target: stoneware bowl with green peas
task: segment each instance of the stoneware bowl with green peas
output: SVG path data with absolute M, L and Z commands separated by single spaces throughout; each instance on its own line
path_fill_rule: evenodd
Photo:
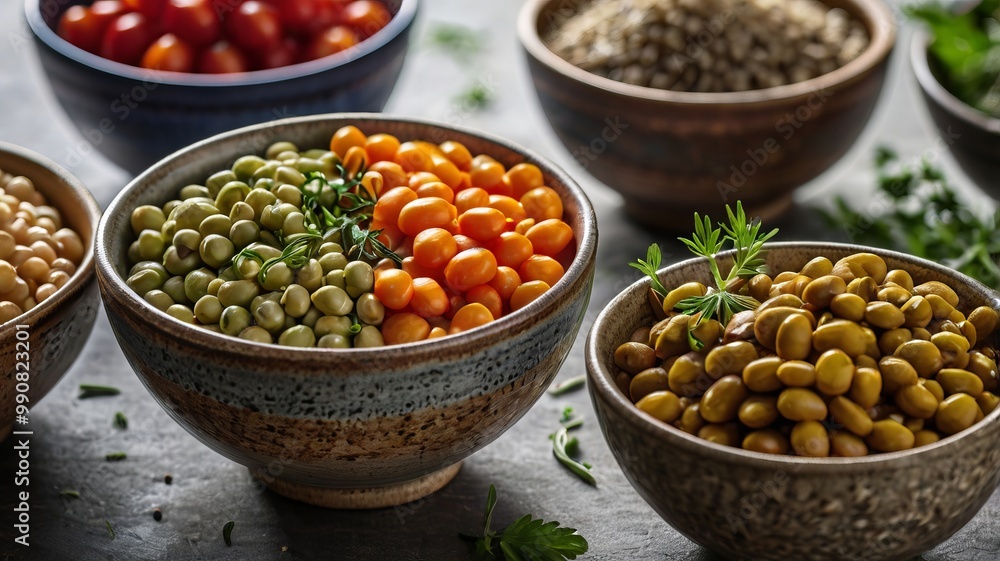
M 50 296 L 23 314 L 0 324 L 0 366 L 4 373 L 0 387 L 0 441 L 13 430 L 30 429 L 30 415 L 25 415 L 26 423 L 14 424 L 23 411 L 19 407 L 32 408 L 56 385 L 77 358 L 87 340 L 94 323 L 99 303 L 94 272 L 93 242 L 100 211 L 92 195 L 79 180 L 49 159 L 21 147 L 0 142 L 0 171 L 29 178 L 37 191 L 43 194 L 59 211 L 64 225 L 75 230 L 82 240 L 84 251 L 80 263 L 66 283 Z
M 1000 407 L 963 431 L 930 444 L 902 451 L 853 457 L 814 458 L 754 452 L 701 439 L 640 411 L 615 383 L 615 351 L 638 328 L 653 324 L 653 314 L 647 298 L 651 283 L 647 277 L 629 287 L 608 304 L 593 325 L 586 347 L 589 391 L 607 442 L 631 485 L 670 525 L 693 541 L 728 558 L 744 560 L 838 560 L 851 559 L 908 560 L 940 544 L 974 518 L 1000 483 Z M 845 244 L 795 242 L 768 244 L 767 263 L 769 272 L 798 271 L 814 257 L 823 256 L 833 261 L 861 251 L 881 255 L 889 269 L 905 269 L 916 283 L 939 280 L 954 289 L 965 308 L 1000 307 L 1000 297 L 979 282 L 938 264 L 896 252 Z M 698 257 L 660 270 L 657 276 L 668 290 L 694 280 L 708 285 L 711 275 L 707 260 Z M 732 258 L 722 253 L 720 263 L 725 271 Z
M 177 422 L 210 448 L 243 465 L 275 492 L 294 499 L 332 508 L 376 508 L 409 502 L 439 489 L 456 475 L 461 461 L 503 434 L 532 406 L 554 377 L 576 338 L 591 290 L 597 237 L 595 214 L 588 200 L 572 178 L 538 155 L 500 139 L 454 127 L 373 114 L 334 114 L 282 120 L 224 133 L 174 153 L 136 178 L 112 202 L 98 227 L 98 278 L 107 313 L 121 348 L 143 384 Z M 204 185 L 207 177 L 232 167 L 241 156 L 264 153 L 278 141 L 291 141 L 301 150 L 328 147 L 332 133 L 349 123 L 370 134 L 387 133 L 402 139 L 461 142 L 473 153 L 489 155 L 506 166 L 528 161 L 540 167 L 546 183 L 562 196 L 565 222 L 573 228 L 575 253 L 562 279 L 542 296 L 521 310 L 474 329 L 439 339 L 379 348 L 296 348 L 234 337 L 193 325 L 140 297 L 126 282 L 130 277 L 129 249 L 139 252 L 131 223 L 134 210 L 145 205 L 161 207 L 188 185 Z M 164 263 L 181 258 L 167 252 Z

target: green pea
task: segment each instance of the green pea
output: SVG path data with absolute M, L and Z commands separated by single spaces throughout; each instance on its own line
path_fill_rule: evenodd
M 267 230 L 261 230 L 260 234 L 259 243 L 260 243 L 278 250 L 278 254 L 280 255 L 282 245 L 277 238 L 273 233 Z
M 220 278 L 216 278 L 209 282 L 207 289 L 207 294 L 217 296 L 220 287 L 227 281 Z
M 249 307 L 252 301 L 259 293 L 259 288 L 255 282 L 244 280 L 236 280 L 224 283 L 219 289 L 218 294 L 218 298 L 224 307 L 239 306 L 246 308 Z
M 323 284 L 324 273 L 321 266 L 316 259 L 310 259 L 306 264 L 297 271 L 296 276 L 296 283 L 306 288 L 309 292 L 313 292 L 319 289 Z
M 162 290 L 171 297 L 174 302 L 180 304 L 186 304 L 190 302 L 185 295 L 184 284 L 185 276 L 177 275 L 166 280 L 163 285 Z
M 348 262 L 347 258 L 340 252 L 329 252 L 331 253 L 321 254 L 318 260 L 324 274 L 326 274 L 333 270 L 339 269 L 343 269 L 347 266 Z M 333 246 L 337 244 L 329 244 Z
M 231 223 L 235 223 L 241 220 L 253 221 L 255 218 L 255 214 L 253 208 L 245 202 L 239 201 L 232 206 L 229 216 Z
M 346 338 L 351 336 L 351 328 L 353 323 L 348 316 L 323 316 L 318 319 L 314 327 L 315 334 L 320 337 L 330 334 L 339 335 Z
M 280 165 L 280 162 L 274 161 L 269 161 L 254 172 L 249 182 L 252 185 L 256 188 L 270 188 L 262 185 L 262 182 L 273 182 L 277 169 Z
M 160 289 L 163 285 L 164 281 L 161 275 L 151 269 L 145 269 L 127 278 L 126 283 L 134 292 L 143 297 L 152 290 Z
M 259 221 L 261 225 L 270 230 L 275 231 L 281 228 L 285 217 L 280 214 L 280 204 L 266 206 L 262 211 Z
M 346 290 L 347 286 L 344 271 L 340 269 L 335 269 L 327 273 L 324 278 L 326 286 L 334 286 Z
M 247 155 L 239 158 L 233 163 L 232 170 L 238 180 L 246 182 L 252 177 L 254 172 L 267 163 L 265 159 L 255 155 Z
M 324 315 L 319 309 L 312 305 L 307 312 L 301 319 L 301 324 L 314 328 L 320 317 L 324 317 Z
M 287 150 L 281 152 L 275 156 L 275 160 L 277 160 L 282 164 L 289 166 L 294 165 L 298 160 L 300 156 L 298 152 L 291 150 Z
M 233 305 L 225 308 L 220 316 L 219 325 L 223 333 L 233 336 L 237 336 L 251 324 L 251 315 L 249 311 L 242 307 Z
M 223 236 L 215 234 L 210 234 L 201 241 L 200 248 L 200 254 L 202 259 L 207 265 L 217 268 L 222 266 L 231 260 L 234 254 L 234 245 L 229 239 Z
M 165 311 L 175 303 L 171 297 L 161 290 L 151 290 L 145 294 L 144 299 L 160 311 Z
M 298 153 L 298 148 L 294 143 L 286 141 L 280 141 L 272 144 L 268 147 L 265 153 L 265 157 L 269 159 L 275 159 L 277 155 L 283 152 L 290 151 Z
M 282 224 L 281 231 L 286 236 L 305 233 L 308 231 L 305 225 L 305 218 L 302 212 L 295 211 L 289 213 L 285 218 Z
M 159 231 L 151 229 L 141 231 L 138 240 L 138 251 L 142 260 L 158 260 L 162 259 L 166 245 Z
M 266 343 L 270 344 L 273 343 L 273 336 L 264 329 L 258 326 L 249 326 L 238 334 L 241 339 L 262 343 Z
M 278 342 L 279 345 L 299 347 L 315 347 L 316 343 L 316 338 L 314 332 L 309 327 L 302 325 L 297 325 L 285 330 L 279 335 Z
M 216 275 L 210 270 L 205 268 L 201 268 L 190 272 L 184 277 L 184 291 L 188 301 L 193 302 L 197 302 L 208 293 L 208 286 L 211 281 L 216 280 Z M 207 322 L 211 324 L 216 322 Z
M 172 239 L 175 234 L 177 230 L 177 226 L 176 221 L 172 220 L 165 221 L 160 229 L 160 233 L 164 240 Z
M 188 229 L 196 230 L 204 219 L 214 214 L 218 214 L 218 210 L 213 204 L 195 199 L 190 199 L 181 203 L 171 214 L 169 218 L 176 221 L 179 230 Z
M 230 170 L 222 170 L 210 176 L 207 181 L 206 184 L 211 197 L 216 197 L 225 185 L 233 181 L 237 181 L 238 178 L 234 172 Z
M 354 261 L 349 263 L 344 270 L 345 281 L 347 286 L 346 290 L 352 298 L 358 298 L 363 294 L 372 290 L 374 283 L 374 274 L 371 265 L 362 261 Z
M 287 315 L 293 318 L 299 318 L 304 316 L 308 311 L 310 307 L 310 296 L 307 290 L 300 285 L 294 284 L 290 284 L 286 288 L 280 301 Z M 322 307 L 317 306 L 322 310 Z
M 129 261 L 138 261 L 142 259 L 140 252 L 138 239 L 131 243 L 128 249 L 127 254 Z
M 329 151 L 325 151 L 323 154 L 316 156 L 311 155 L 306 157 L 313 157 L 319 161 L 326 169 L 330 170 L 331 174 L 333 169 L 342 162 L 336 153 Z
M 193 324 L 195 319 L 193 312 L 190 307 L 180 304 L 173 304 L 166 311 L 167 314 L 183 322 Z
M 302 191 L 298 188 L 289 184 L 281 184 L 274 192 L 277 198 L 283 202 L 298 206 L 302 206 Z
M 178 252 L 180 257 L 185 258 L 192 252 L 197 253 L 202 239 L 201 235 L 197 230 L 191 229 L 181 229 L 175 233 L 172 240 L 172 244 Z
M 252 314 L 257 325 L 272 333 L 278 333 L 284 328 L 286 315 L 280 304 L 272 300 L 266 299 L 257 306 L 252 308 Z
M 247 280 L 245 279 L 241 279 L 236 272 L 233 267 L 227 267 L 220 270 L 219 278 L 225 281 Z
M 208 187 L 193 184 L 183 187 L 180 191 L 180 199 L 185 200 L 196 198 L 206 198 L 210 196 Z
M 279 262 L 269 268 L 266 272 L 262 283 L 261 284 L 264 289 L 273 291 L 276 290 L 281 290 L 293 283 L 294 274 L 291 268 L 284 262 Z
M 317 160 L 321 157 L 330 151 L 320 148 L 310 148 L 312 149 L 307 149 L 301 152 L 301 156 L 304 158 L 315 159 Z
M 236 248 L 242 249 L 257 241 L 260 236 L 260 229 L 256 222 L 249 220 L 240 220 L 233 224 L 228 234 L 233 246 Z
M 166 216 L 163 210 L 155 206 L 149 205 L 142 205 L 133 210 L 130 217 L 130 221 L 132 228 L 134 234 L 138 236 L 145 229 L 160 230 L 166 220 Z
M 183 201 L 177 199 L 169 201 L 162 206 L 162 211 L 169 221 L 170 216 Z
M 351 343 L 347 338 L 343 336 L 335 334 L 328 334 L 321 337 L 317 342 L 317 347 L 322 348 L 351 348 Z
M 262 216 L 263 210 L 274 203 L 277 199 L 275 195 L 266 190 L 254 188 L 247 195 L 244 202 L 253 209 L 255 217 L 259 220 Z
M 312 294 L 311 299 L 314 305 L 326 315 L 346 315 L 353 310 L 354 303 L 346 291 L 336 286 L 324 286 Z
M 339 243 L 329 242 L 324 242 L 320 247 L 318 251 L 318 255 L 322 256 L 331 253 L 338 253 L 343 254 L 343 249 Z M 346 265 L 346 259 L 345 261 L 345 267 Z
M 180 257 L 178 247 L 176 246 L 168 247 L 164 255 L 164 266 L 172 275 L 185 275 L 189 272 L 201 266 L 202 262 L 199 253 L 196 251 L 187 253 L 186 257 Z
M 284 183 L 295 185 L 300 185 L 304 183 L 306 179 L 304 174 L 293 167 L 284 165 L 278 167 L 274 180 L 279 184 Z
M 282 292 L 269 292 L 264 294 L 260 294 L 251 301 L 251 311 L 258 307 L 261 303 L 267 300 L 272 300 L 279 303 L 281 298 L 283 294 Z
M 270 169 L 270 177 L 256 177 L 250 180 L 250 184 L 253 189 L 262 189 L 271 192 L 275 184 L 273 178 L 274 171 L 276 170 L 278 164 L 274 164 Z
M 129 277 L 140 271 L 149 269 L 155 271 L 162 277 L 164 281 L 170 277 L 167 271 L 160 262 L 149 260 L 137 262 L 131 269 L 129 273 Z
M 323 173 L 327 169 L 324 163 L 312 158 L 304 157 L 300 157 L 295 166 L 298 171 L 304 174 L 315 173 Z
M 215 205 L 220 212 L 228 216 L 235 204 L 239 202 L 243 202 L 250 192 L 250 188 L 248 184 L 242 181 L 231 181 L 222 187 L 215 199 Z
M 385 310 L 384 306 L 373 293 L 364 293 L 358 299 L 356 305 L 358 319 L 365 324 L 377 326 L 381 324 L 384 318 Z
M 255 243 L 248 247 L 260 254 L 265 261 L 269 259 L 280 257 L 281 253 L 281 250 L 269 245 L 260 243 Z
M 234 262 L 233 268 L 235 268 L 238 276 L 243 280 L 253 280 L 257 278 L 261 267 L 260 263 L 253 259 L 242 259 L 237 262 Z
M 215 234 L 215 235 L 226 236 L 228 235 L 232 225 L 232 222 L 229 217 L 223 214 L 216 214 L 206 218 L 199 226 L 198 230 L 202 237 Z
M 364 326 L 361 330 L 354 338 L 354 346 L 359 348 L 368 347 L 379 347 L 385 345 L 383 338 L 377 327 L 371 326 Z
M 206 294 L 197 300 L 193 308 L 194 314 L 200 323 L 205 324 L 215 324 L 220 321 L 223 310 L 223 306 L 216 296 Z

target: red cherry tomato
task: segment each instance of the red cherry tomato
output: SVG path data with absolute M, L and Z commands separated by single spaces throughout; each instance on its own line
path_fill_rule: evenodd
M 89 52 L 98 52 L 103 33 L 97 26 L 97 20 L 91 14 L 90 10 L 85 6 L 75 5 L 67 9 L 61 17 L 57 26 L 57 34 L 71 44 Z
M 123 0 L 126 7 L 132 11 L 140 13 L 150 18 L 158 18 L 162 13 L 166 0 Z
M 354 30 L 345 26 L 339 25 L 330 28 L 324 32 L 314 37 L 307 47 L 305 54 L 305 60 L 313 60 L 334 54 L 340 52 L 357 44 L 358 40 Z
M 261 55 L 257 62 L 258 69 L 268 69 L 281 67 L 290 65 L 298 62 L 302 48 L 294 39 L 288 37 L 277 47 Z
M 248 63 L 243 53 L 235 46 L 225 41 L 220 41 L 215 43 L 207 49 L 203 51 L 199 59 L 197 67 L 199 72 L 212 74 L 244 72 L 249 69 Z
M 391 15 L 387 8 L 381 3 L 373 0 L 356 0 L 346 5 L 343 15 L 343 23 L 355 28 L 365 37 L 369 37 L 384 27 L 391 20 Z
M 175 35 L 185 42 L 197 48 L 207 46 L 219 39 L 221 23 L 213 8 L 210 0 L 168 0 L 163 10 L 161 22 L 164 30 Z
M 146 50 L 155 38 L 153 26 L 147 17 L 139 13 L 127 13 L 114 20 L 105 32 L 102 42 L 100 53 L 102 57 L 118 62 L 135 66 L 138 65 Z
M 190 72 L 194 69 L 195 52 L 193 48 L 174 34 L 168 33 L 156 40 L 146 51 L 141 61 L 141 66 L 148 69 L 175 72 Z
M 226 21 L 228 36 L 236 45 L 249 52 L 262 54 L 269 50 L 277 47 L 282 42 L 283 32 L 279 12 L 274 6 L 257 0 L 248 0 L 227 16 Z
M 287 32 L 302 35 L 307 34 L 310 28 L 320 14 L 321 9 L 317 0 L 268 0 L 268 2 L 277 8 L 282 25 Z

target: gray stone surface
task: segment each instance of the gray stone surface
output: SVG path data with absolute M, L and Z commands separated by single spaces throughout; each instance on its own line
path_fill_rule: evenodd
M 15 457 L 11 440 L 0 445 L 0 558 L 54 560 L 194 560 L 211 559 L 468 560 L 470 549 L 456 534 L 478 528 L 488 484 L 496 483 L 500 499 L 494 521 L 503 525 L 528 512 L 578 528 L 592 546 L 588 559 L 719 561 L 671 529 L 632 491 L 604 443 L 585 392 L 543 399 L 506 435 L 467 461 L 456 480 L 436 495 L 403 507 L 371 512 L 334 512 L 295 503 L 260 489 L 243 468 L 210 451 L 172 422 L 145 392 L 120 351 L 102 313 L 82 356 L 56 389 L 31 412 L 31 548 L 12 544 Z M 582 374 L 585 331 L 604 303 L 638 276 L 624 265 L 654 240 L 662 242 L 670 261 L 684 257 L 679 245 L 627 222 L 618 195 L 588 176 L 558 142 L 541 114 L 513 30 L 520 1 L 425 0 L 409 61 L 386 112 L 426 117 L 477 128 L 514 140 L 554 159 L 581 182 L 598 210 L 601 237 L 597 278 L 588 318 L 559 379 Z M 60 109 L 45 81 L 16 0 L 0 1 L 0 139 L 32 148 L 69 167 L 90 187 L 104 206 L 130 178 L 94 152 L 81 161 L 76 156 L 89 150 Z M 839 165 L 797 193 L 797 208 L 780 223 L 783 239 L 838 239 L 841 233 L 827 230 L 809 207 L 826 204 L 838 193 L 860 202 L 869 200 L 874 179 L 869 163 L 874 144 L 888 141 L 907 157 L 925 153 L 937 158 L 970 198 L 987 206 L 994 203 L 973 188 L 948 154 L 933 149 L 936 137 L 904 58 L 907 34 L 904 29 L 886 90 L 867 133 Z M 996 494 L 978 516 L 954 538 L 921 557 L 926 561 L 982 561 L 1000 559 L 1000 494 Z M 579 435 L 583 456 L 595 465 L 599 486 L 591 489 L 564 470 L 551 456 L 548 438 L 564 406 L 574 406 L 587 420 Z M 427 29 L 436 22 L 460 23 L 480 30 L 489 50 L 464 67 L 427 46 Z M 494 91 L 495 103 L 483 111 L 470 111 L 455 98 L 478 79 Z M 124 391 L 120 396 L 78 401 L 76 388 L 82 382 L 117 385 Z M 231 549 L 222 542 L 222 527 L 228 519 L 236 522 Z M 125 412 L 131 424 L 124 432 L 111 426 L 115 411 Z M 128 452 L 128 460 L 109 464 L 103 456 L 112 451 Z M 79 490 L 80 500 L 60 498 L 60 490 Z M 162 508 L 163 521 L 153 521 L 152 508 Z M 173 473 L 173 485 L 163 484 L 164 473 Z M 111 539 L 105 520 L 115 529 Z

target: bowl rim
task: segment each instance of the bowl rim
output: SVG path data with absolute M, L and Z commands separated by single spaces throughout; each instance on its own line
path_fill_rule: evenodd
M 63 304 L 93 279 L 95 274 L 95 244 L 97 237 L 97 228 L 101 215 L 100 209 L 92 194 L 80 180 L 54 161 L 32 150 L 8 142 L 0 141 L 0 154 L 10 155 L 30 165 L 39 166 L 52 173 L 58 184 L 69 188 L 75 200 L 55 201 L 48 197 L 49 204 L 59 210 L 63 216 L 65 212 L 61 207 L 65 204 L 82 204 L 89 229 L 91 243 L 85 244 L 83 257 L 68 281 L 48 298 L 31 309 L 4 323 L 0 323 L 0 333 L 6 333 L 14 329 L 18 325 L 34 325 L 38 320 Z M 34 183 L 38 178 L 29 177 Z
M 892 11 L 883 0 L 845 0 L 871 19 L 872 27 L 869 31 L 870 42 L 861 55 L 833 71 L 802 82 L 767 88 L 737 92 L 682 92 L 628 84 L 593 74 L 568 62 L 548 48 L 538 32 L 543 9 L 557 2 L 569 2 L 575 10 L 583 0 L 527 0 L 521 9 L 517 24 L 517 35 L 523 47 L 530 56 L 560 75 L 605 92 L 656 103 L 703 105 L 745 105 L 797 98 L 828 90 L 841 84 L 859 78 L 887 59 L 895 43 L 897 33 Z
M 28 25 L 36 37 L 47 46 L 66 58 L 97 71 L 119 77 L 149 84 L 190 87 L 220 88 L 238 86 L 264 85 L 299 78 L 304 78 L 347 65 L 368 56 L 392 41 L 412 25 L 416 17 L 419 0 L 399 0 L 400 6 L 387 25 L 371 36 L 346 50 L 318 59 L 270 69 L 228 74 L 200 74 L 150 70 L 109 60 L 75 46 L 58 36 L 54 29 L 47 25 L 41 11 L 41 3 L 46 0 L 24 0 L 24 10 Z
M 588 268 L 592 267 L 596 253 L 598 238 L 596 214 L 585 192 L 572 177 L 550 160 L 527 148 L 493 135 L 468 128 L 425 119 L 379 113 L 332 113 L 282 119 L 235 129 L 202 140 L 165 157 L 127 184 L 108 206 L 98 224 L 96 238 L 96 271 L 102 290 L 128 308 L 142 309 L 160 320 L 158 329 L 190 345 L 216 352 L 262 356 L 290 361 L 315 361 L 334 354 L 356 361 L 370 360 L 391 353 L 405 352 L 409 356 L 436 362 L 445 356 L 468 354 L 504 339 L 507 333 L 524 331 L 537 323 L 537 313 L 551 307 L 571 293 L 570 289 L 580 281 L 592 282 L 583 278 Z M 183 322 L 157 309 L 130 289 L 118 274 L 105 242 L 111 236 L 109 224 L 111 217 L 121 212 L 126 200 L 160 169 L 212 147 L 215 143 L 253 134 L 272 127 L 337 121 L 342 126 L 362 120 L 393 122 L 448 130 L 478 138 L 519 154 L 523 159 L 540 165 L 561 182 L 578 204 L 582 222 L 576 254 L 560 281 L 541 296 L 522 309 L 468 331 L 438 339 L 382 347 L 339 349 L 286 347 L 275 344 L 254 342 L 198 328 Z
M 992 133 L 1000 135 L 1000 118 L 993 117 L 975 109 L 958 98 L 953 94 L 936 78 L 931 70 L 929 60 L 929 49 L 932 39 L 927 30 L 921 27 L 915 31 L 910 44 L 910 65 L 918 83 L 923 91 L 950 114 L 972 126 Z
M 1000 423 L 1000 407 L 968 429 L 942 439 L 935 443 L 908 450 L 849 458 L 834 457 L 815 458 L 787 455 L 775 455 L 750 451 L 706 441 L 660 421 L 636 408 L 617 388 L 610 373 L 603 366 L 604 360 L 597 346 L 599 331 L 616 306 L 621 304 L 629 293 L 642 287 L 648 289 L 650 279 L 645 277 L 633 283 L 613 298 L 600 313 L 588 334 L 585 350 L 588 386 L 593 398 L 602 400 L 633 427 L 667 444 L 729 463 L 739 462 L 763 469 L 792 470 L 806 468 L 813 470 L 844 472 L 853 468 L 860 470 L 866 469 L 872 464 L 906 460 L 952 445 L 985 429 L 991 425 Z M 976 289 L 992 295 L 994 308 L 1000 307 L 1000 294 L 966 275 L 934 262 L 899 252 L 855 244 L 815 241 L 792 241 L 765 244 L 766 249 L 833 248 L 851 252 L 863 251 L 901 260 L 952 277 Z M 704 260 L 696 257 L 681 261 L 659 270 L 659 276 Z M 731 250 L 719 255 L 724 257 L 731 254 Z

